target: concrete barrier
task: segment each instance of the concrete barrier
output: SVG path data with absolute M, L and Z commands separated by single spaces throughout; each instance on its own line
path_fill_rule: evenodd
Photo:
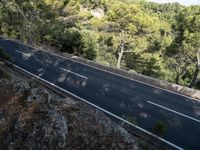
M 17 40 L 8 38 L 7 37 L 3 37 L 5 39 L 11 40 L 30 47 L 34 47 L 37 49 L 39 49 L 48 53 L 50 53 L 61 57 L 65 57 L 69 59 L 78 61 L 78 62 L 86 64 L 98 68 L 126 77 L 148 85 L 158 87 L 156 88 L 161 88 L 169 92 L 173 92 L 181 95 L 186 96 L 193 99 L 194 100 L 200 100 L 200 91 L 183 86 L 172 83 L 159 79 L 154 78 L 136 73 L 132 72 L 128 72 L 128 71 L 112 67 L 100 64 L 94 61 L 87 60 L 83 58 L 78 57 L 67 53 L 55 53 L 49 50 L 45 50 L 41 47 L 38 47 L 34 45 L 27 45 Z M 2 39 L 2 36 L 0 36 L 1 37 Z
M 148 85 L 153 86 L 160 88 L 161 88 L 170 92 L 175 92 L 176 94 L 180 94 L 191 98 L 195 100 L 200 100 L 200 91 L 183 86 L 168 82 L 169 81 L 166 81 L 143 75 L 133 72 L 131 72 L 124 70 L 108 66 L 96 63 L 96 62 L 84 59 L 67 53 L 58 54 L 67 58 L 81 62 L 98 68 L 111 72 L 124 76 L 143 83 Z

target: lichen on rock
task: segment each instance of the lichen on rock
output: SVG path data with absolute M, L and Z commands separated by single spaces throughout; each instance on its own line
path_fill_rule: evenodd
M 80 149 L 100 149 L 104 150 L 111 149 L 115 149 L 138 150 L 139 148 L 133 136 L 128 133 L 125 129 L 119 126 L 101 112 L 92 108 L 81 102 L 75 101 L 69 97 L 63 98 L 48 90 L 43 87 L 33 88 L 29 82 L 19 81 L 0 80 L 0 149 L 11 149 L 48 150 L 59 149 L 63 150 Z

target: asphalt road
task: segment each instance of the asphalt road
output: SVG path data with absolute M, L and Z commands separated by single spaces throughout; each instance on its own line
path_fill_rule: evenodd
M 31 48 L 13 41 L 0 39 L 0 46 L 4 48 L 11 57 L 11 62 L 23 69 L 64 89 L 118 116 L 127 120 L 131 120 L 140 127 L 152 133 L 153 129 L 158 122 L 163 122 L 166 128 L 163 137 L 166 140 L 184 149 L 191 150 L 198 150 L 200 146 L 200 102 L 191 99 L 180 95 L 176 94 L 157 88 L 107 72 L 69 59 L 65 59 L 42 51 Z

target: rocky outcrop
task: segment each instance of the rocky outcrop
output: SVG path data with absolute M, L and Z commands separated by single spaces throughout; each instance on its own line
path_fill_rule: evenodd
M 101 18 L 105 15 L 104 10 L 100 8 L 95 8 L 97 9 L 92 9 L 91 12 L 92 15 L 97 18 Z
M 69 150 L 74 149 L 74 150 L 83 149 L 115 149 L 138 150 L 139 148 L 134 138 L 123 128 L 114 123 L 101 112 L 90 107 L 83 103 L 75 101 L 69 98 L 63 98 L 55 94 L 44 88 L 34 88 L 30 82 L 16 81 L 0 80 L 0 149 L 20 149 L 41 150 L 65 149 Z

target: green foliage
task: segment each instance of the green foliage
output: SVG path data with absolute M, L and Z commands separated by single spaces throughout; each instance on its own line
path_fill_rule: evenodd
M 81 46 L 82 42 L 81 40 L 82 36 L 79 30 L 75 28 L 71 28 L 69 29 L 65 29 L 63 33 L 61 33 L 60 37 L 58 39 L 61 44 L 62 48 L 61 46 L 61 51 L 64 52 L 74 53 L 78 55 L 80 55 L 81 51 Z
M 200 48 L 200 6 L 195 6 L 185 7 L 177 3 L 169 4 L 159 4 L 142 0 L 52 0 L 33 1 L 29 0 L 11 1 L 1 0 L 0 5 L 0 34 L 19 39 L 25 42 L 35 44 L 43 44 L 57 49 L 61 52 L 66 52 L 111 66 L 116 67 L 120 59 L 120 66 L 129 70 L 150 76 L 167 80 L 175 83 L 192 87 L 199 87 L 199 70 L 198 66 L 197 53 Z M 122 57 L 119 57 L 120 50 L 123 50 Z
M 155 77 L 159 77 L 161 73 L 160 72 L 161 68 L 158 63 L 158 60 L 155 59 L 157 58 L 151 57 L 150 58 L 146 60 L 148 61 L 143 64 L 145 64 L 145 68 L 143 69 L 142 74 L 149 76 Z
M 4 49 L 1 47 L 0 48 L 0 60 L 6 61 L 10 59 L 9 55 L 5 53 Z
M 10 79 L 11 78 L 9 73 L 7 73 L 4 69 L 0 68 L 0 79 Z
M 133 52 L 133 53 L 126 55 L 126 60 L 125 58 L 126 66 L 126 67 L 136 71 L 139 73 L 149 76 L 156 77 L 160 77 L 162 74 L 161 69 L 161 65 L 160 67 L 159 62 L 156 57 L 156 56 L 149 55 L 145 53 L 142 55 L 138 53 L 138 54 Z
M 176 26 L 174 29 L 174 31 L 176 34 L 175 38 L 170 46 L 166 49 L 166 53 L 167 59 L 174 59 L 170 65 L 169 63 L 169 69 L 171 65 L 172 66 L 176 66 L 176 79 L 178 75 L 179 76 L 180 80 L 184 80 L 183 84 L 185 84 L 193 88 L 198 80 L 199 74 L 199 70 L 197 57 L 197 53 L 200 48 L 200 42 L 199 44 L 200 38 L 200 29 L 199 31 L 200 23 L 200 16 L 199 18 L 200 7 L 198 6 L 192 6 L 186 8 L 182 11 L 181 11 L 177 17 L 177 21 Z M 187 82 L 189 78 L 190 82 Z M 178 83 L 180 82 L 175 82 Z
M 60 35 L 58 38 L 60 46 L 60 48 L 61 52 L 65 52 L 72 53 L 79 56 L 82 56 L 87 59 L 94 60 L 96 57 L 96 50 L 97 50 L 95 37 L 92 36 L 90 32 L 86 31 L 81 31 L 75 28 L 68 28 L 70 29 L 65 29 L 64 32 L 60 33 Z
M 154 133 L 160 136 L 162 136 L 165 132 L 165 126 L 163 122 L 157 122 L 154 128 Z
M 96 51 L 97 49 L 95 37 L 94 36 L 93 37 L 91 33 L 87 31 L 83 31 L 82 33 L 82 37 L 81 41 L 82 41 L 81 45 L 81 49 L 83 54 L 83 57 L 90 60 L 94 60 L 96 57 L 96 53 L 97 55 Z

